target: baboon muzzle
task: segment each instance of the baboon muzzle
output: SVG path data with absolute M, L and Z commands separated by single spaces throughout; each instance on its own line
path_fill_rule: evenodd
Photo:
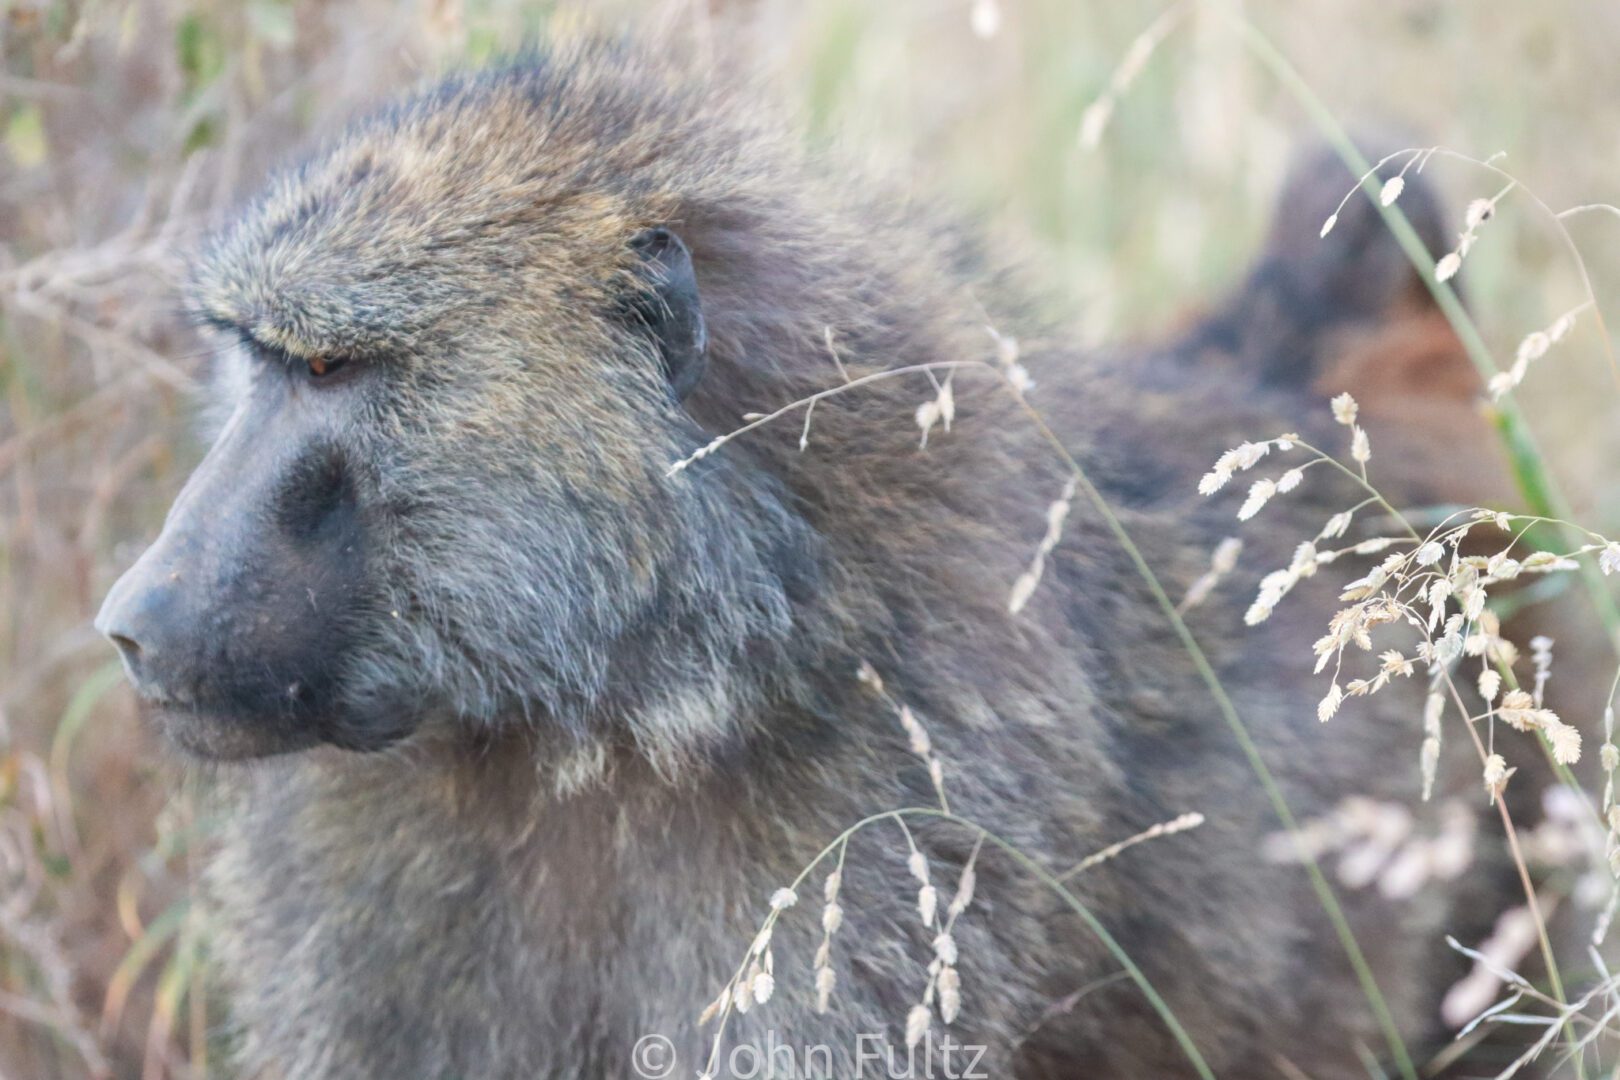
M 321 741 L 349 742 L 337 703 L 344 642 L 358 606 L 364 567 L 357 504 L 342 456 L 333 446 L 290 432 L 290 408 L 249 402 L 241 406 L 175 501 L 159 537 L 110 590 L 94 624 L 119 650 L 128 676 L 161 728 L 183 748 L 211 758 L 256 756 L 296 749 Z

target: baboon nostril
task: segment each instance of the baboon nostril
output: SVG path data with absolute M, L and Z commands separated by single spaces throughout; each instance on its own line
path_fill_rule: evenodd
M 129 677 L 138 683 L 151 674 L 149 670 L 158 656 L 168 651 L 168 639 L 173 635 L 175 591 L 167 573 L 144 556 L 110 590 L 93 625 L 119 652 Z
M 119 651 L 127 663 L 132 665 L 138 663 L 141 655 L 141 649 L 138 643 L 131 638 L 117 633 L 108 634 L 109 638 Z

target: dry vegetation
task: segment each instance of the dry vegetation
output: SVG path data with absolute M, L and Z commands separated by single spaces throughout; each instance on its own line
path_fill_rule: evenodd
M 156 527 L 198 450 L 185 436 L 189 394 L 202 369 L 197 342 L 172 313 L 176 250 L 311 133 L 411 79 L 518 45 L 526 35 L 571 32 L 584 18 L 574 6 L 495 0 L 328 4 L 266 0 L 0 0 L 0 838 L 0 1077 L 198 1076 L 223 1073 L 209 1040 L 219 1009 L 206 992 L 206 931 L 188 907 L 189 860 L 208 823 L 193 819 L 178 776 L 142 733 L 112 657 L 88 626 L 102 592 Z M 1248 12 L 1338 117 L 1395 122 L 1418 137 L 1506 170 L 1524 184 L 1443 153 L 1425 159 L 1459 206 L 1501 195 L 1490 216 L 1458 214 L 1458 231 L 1473 234 L 1463 274 L 1507 410 L 1519 408 L 1542 448 L 1519 463 L 1554 480 L 1568 498 L 1553 508 L 1507 507 L 1580 522 L 1580 535 L 1530 531 L 1527 517 L 1419 521 L 1384 549 L 1350 554 L 1363 577 L 1321 651 L 1331 665 L 1348 644 L 1352 671 L 1324 686 L 1326 714 L 1387 678 L 1429 678 L 1444 711 L 1457 679 L 1476 685 L 1492 707 L 1466 730 L 1518 729 L 1480 746 L 1482 773 L 1496 786 L 1539 737 L 1583 798 L 1555 796 L 1546 824 L 1517 838 L 1526 864 L 1584 867 L 1557 892 L 1603 906 L 1610 882 L 1601 856 L 1616 760 L 1604 715 L 1548 717 L 1538 698 L 1545 649 L 1501 640 L 1485 603 L 1496 581 L 1541 571 L 1604 595 L 1603 571 L 1620 567 L 1620 488 L 1605 469 L 1620 437 L 1611 345 L 1600 316 L 1620 269 L 1620 212 L 1592 211 L 1555 222 L 1544 209 L 1617 201 L 1612 164 L 1620 121 L 1620 11 L 1598 0 L 1555 0 L 1529 9 L 1404 0 L 1377 5 L 1319 0 Z M 656 5 L 686 22 L 744 18 L 745 36 L 716 38 L 753 51 L 803 109 L 808 132 L 964 204 L 1031 257 L 1094 342 L 1159 331 L 1238 273 L 1262 223 L 1289 149 L 1312 122 L 1221 7 L 1153 2 L 764 0 L 757 3 Z M 1511 999 L 1510 1011 L 1552 1017 L 1547 1039 L 1591 1040 L 1579 1061 L 1615 1063 L 1616 991 L 1598 956 L 1532 986 L 1506 972 L 1543 939 L 1541 914 L 1531 903 L 1505 916 L 1457 1013 Z M 932 882 L 918 866 L 919 913 L 946 938 L 921 1008 L 952 1011 L 948 922 L 971 900 L 972 881 Z M 1305 824 L 1311 855 L 1363 850 L 1372 836 L 1388 856 L 1413 845 L 1373 809 L 1348 807 L 1341 821 Z M 1369 618 L 1418 620 L 1405 652 L 1368 661 L 1354 646 Z M 768 932 L 747 955 L 720 1009 L 769 994 Z M 1296 445 L 1289 465 L 1345 469 L 1377 485 L 1354 441 L 1323 455 Z M 1266 603 L 1329 561 L 1327 535 L 1272 582 Z M 1457 554 L 1458 529 L 1502 536 L 1482 565 Z M 647 20 L 651 3 L 594 4 L 593 19 Z M 1249 491 L 1248 517 L 1292 483 L 1285 471 Z M 835 879 L 823 889 L 828 945 L 837 929 Z M 1249 448 L 1217 469 L 1227 476 L 1261 461 Z M 1051 516 L 1056 544 L 1074 489 Z M 1038 587 L 1039 559 L 1010 602 Z M 1581 862 L 1596 830 L 1599 874 Z M 779 894 L 765 927 L 798 899 Z M 919 422 L 949 420 L 943 398 Z

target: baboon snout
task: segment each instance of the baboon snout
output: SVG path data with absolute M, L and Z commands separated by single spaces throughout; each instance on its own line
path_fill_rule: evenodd
M 177 639 L 182 629 L 180 614 L 177 610 L 178 574 L 166 581 L 144 557 L 119 578 L 104 600 L 94 625 L 119 650 L 127 676 L 144 698 L 167 700 L 174 697 L 178 681 L 168 669 L 182 650 Z
M 208 688 L 221 682 L 219 666 L 236 651 L 242 632 L 230 612 L 240 596 L 236 587 L 246 581 L 245 569 L 226 566 L 214 545 L 232 546 L 228 533 L 215 539 L 194 531 L 195 522 L 172 518 L 160 537 L 116 582 L 104 600 L 94 626 L 117 648 L 129 679 L 142 698 L 160 705 L 192 706 L 208 696 Z
M 349 642 L 362 630 L 364 562 L 357 499 L 340 455 L 328 445 L 270 440 L 263 424 L 255 431 L 230 433 L 213 449 L 179 495 L 159 538 L 110 589 L 94 625 L 118 649 L 129 678 L 161 727 L 183 747 L 208 756 L 241 757 L 294 749 L 323 739 L 354 744 L 364 740 L 347 732 L 340 682 Z

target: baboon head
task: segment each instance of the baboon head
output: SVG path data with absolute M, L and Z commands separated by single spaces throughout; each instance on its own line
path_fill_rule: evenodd
M 428 723 L 491 727 L 516 721 L 577 740 L 703 740 L 716 710 L 693 710 L 693 697 L 724 698 L 721 675 L 738 656 L 761 657 L 789 635 L 788 579 L 806 567 L 804 531 L 772 483 L 714 459 L 702 485 L 668 468 L 708 439 L 682 404 L 706 370 L 704 251 L 683 239 L 683 222 L 702 219 L 701 200 L 682 201 L 679 179 L 694 169 L 667 153 L 680 113 L 658 123 L 606 73 L 616 59 L 552 66 L 538 57 L 507 70 L 453 82 L 362 122 L 308 163 L 288 172 L 200 250 L 190 279 L 189 306 L 218 342 L 211 385 L 213 445 L 175 502 L 159 538 L 110 591 L 97 621 L 164 730 L 184 748 L 209 757 L 253 757 L 327 743 L 360 750 L 386 746 Z M 637 718 L 658 712 L 657 732 Z

